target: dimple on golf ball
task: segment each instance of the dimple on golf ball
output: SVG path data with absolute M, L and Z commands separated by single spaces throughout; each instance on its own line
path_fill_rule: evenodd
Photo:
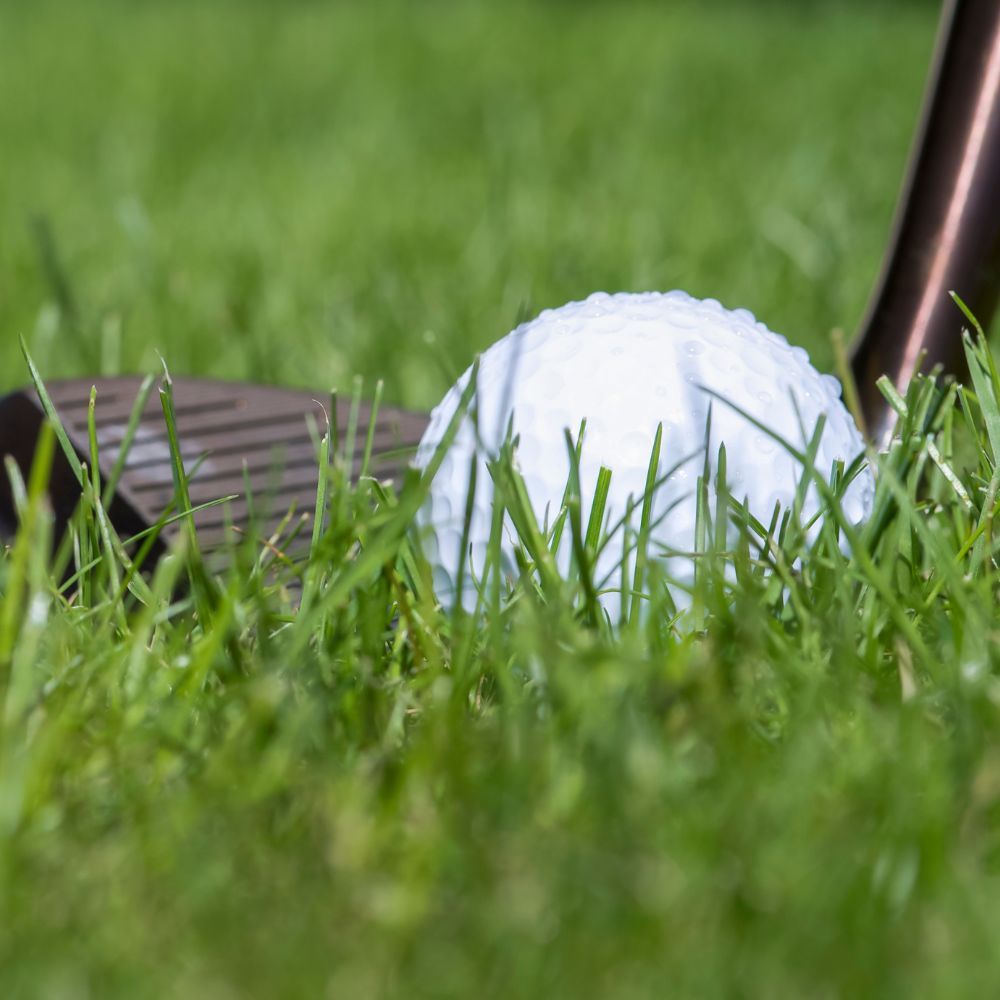
M 663 427 L 658 477 L 666 477 L 654 494 L 652 549 L 664 554 L 668 576 L 681 583 L 692 578 L 697 506 L 696 487 L 707 458 L 713 479 L 720 443 L 725 443 L 727 490 L 766 525 L 776 505 L 790 509 L 804 471 L 800 463 L 748 416 L 802 451 L 823 415 L 825 424 L 815 461 L 816 472 L 826 477 L 838 459 L 848 466 L 863 449 L 862 437 L 840 398 L 840 382 L 812 367 L 806 351 L 769 330 L 750 313 L 677 292 L 600 294 L 542 313 L 492 345 L 481 357 L 476 389 L 477 423 L 467 413 L 435 477 L 418 519 L 439 599 L 448 607 L 458 600 L 471 608 L 485 566 L 491 527 L 492 482 L 486 463 L 497 455 L 510 427 L 519 440 L 515 459 L 539 524 L 552 524 L 560 509 L 571 466 L 563 429 L 575 436 L 586 419 L 580 464 L 581 503 L 586 520 L 601 466 L 612 470 L 604 523 L 614 525 L 632 503 L 641 503 L 657 427 Z M 434 410 L 414 462 L 426 467 L 455 414 L 473 371 L 468 369 Z M 870 514 L 875 486 L 867 467 L 848 487 L 841 504 L 846 517 L 857 524 Z M 612 594 L 620 588 L 621 545 L 607 545 L 594 573 Z M 478 466 L 465 561 L 466 575 L 460 595 L 457 584 L 472 463 Z M 500 561 L 513 573 L 514 528 L 505 524 Z M 818 510 L 820 499 L 814 486 L 808 490 L 803 519 Z M 558 562 L 568 566 L 569 542 L 563 537 Z M 603 601 L 613 617 L 617 601 Z

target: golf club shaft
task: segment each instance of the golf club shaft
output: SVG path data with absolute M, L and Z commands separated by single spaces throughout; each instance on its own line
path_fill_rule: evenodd
M 882 271 L 857 340 L 852 365 L 870 438 L 884 444 L 896 419 L 875 384 L 886 373 L 897 386 L 905 387 L 922 352 L 926 351 L 928 365 L 941 363 L 947 372 L 958 373 L 964 368 L 961 334 L 963 319 L 948 293 L 955 290 L 986 326 L 991 321 L 1000 285 L 1000 0 L 948 0 L 945 5 L 922 117 Z

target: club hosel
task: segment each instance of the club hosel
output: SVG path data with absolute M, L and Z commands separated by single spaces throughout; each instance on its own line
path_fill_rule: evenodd
M 992 318 L 1000 285 L 1000 2 L 996 0 L 956 0 L 946 3 L 920 125 L 881 274 L 857 339 L 851 362 L 870 438 L 881 443 L 891 432 L 895 417 L 874 383 L 885 373 L 901 388 L 907 384 L 919 355 L 926 351 L 926 368 L 938 363 L 957 375 L 965 369 L 961 338 L 964 319 L 949 295 L 955 290 L 986 326 Z

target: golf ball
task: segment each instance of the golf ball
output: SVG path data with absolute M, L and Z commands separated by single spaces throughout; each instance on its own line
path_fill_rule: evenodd
M 612 472 L 604 523 L 612 526 L 625 514 L 630 501 L 641 503 L 657 427 L 664 428 L 657 477 L 665 477 L 653 498 L 652 550 L 665 560 L 668 576 L 679 583 L 673 596 L 680 606 L 686 604 L 683 585 L 693 577 L 697 484 L 707 458 L 713 479 L 720 443 L 725 443 L 727 489 L 766 525 L 776 505 L 790 509 L 803 471 L 801 464 L 747 415 L 802 450 L 823 415 L 825 422 L 815 469 L 826 477 L 837 459 L 849 465 L 863 449 L 862 437 L 840 398 L 840 382 L 812 367 L 806 351 L 774 333 L 749 312 L 677 292 L 597 295 L 542 313 L 495 343 L 481 357 L 475 396 L 476 421 L 467 413 L 434 479 L 418 519 L 439 599 L 448 607 L 458 600 L 471 609 L 485 564 L 491 528 L 493 484 L 486 464 L 504 443 L 509 426 L 519 439 L 514 458 L 540 525 L 551 525 L 559 512 L 571 468 L 564 428 L 577 437 L 582 420 L 586 420 L 580 463 L 581 504 L 586 525 L 600 468 Z M 468 369 L 435 408 L 415 458 L 417 467 L 426 467 L 454 416 L 473 371 Z M 604 606 L 613 618 L 619 604 L 621 544 L 611 543 L 599 558 L 594 578 L 605 584 Z M 848 488 L 841 504 L 846 517 L 857 524 L 870 514 L 875 486 L 867 467 Z M 472 465 L 477 465 L 461 595 L 456 591 Z M 514 573 L 515 531 L 508 518 L 502 535 L 501 560 L 504 572 Z M 565 569 L 570 561 L 569 531 L 564 531 L 556 561 Z M 807 491 L 804 520 L 819 508 L 820 499 L 814 485 Z

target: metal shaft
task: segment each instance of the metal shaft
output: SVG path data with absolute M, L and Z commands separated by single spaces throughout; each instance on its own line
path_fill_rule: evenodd
M 856 343 L 852 365 L 870 438 L 882 443 L 891 431 L 894 417 L 874 383 L 884 373 L 900 386 L 906 386 L 921 352 L 926 351 L 928 365 L 941 363 L 948 372 L 958 373 L 965 369 L 960 335 L 964 319 L 948 293 L 955 290 L 986 326 L 992 317 L 1000 290 L 1000 0 L 949 0 L 945 5 L 923 113 L 881 274 Z

